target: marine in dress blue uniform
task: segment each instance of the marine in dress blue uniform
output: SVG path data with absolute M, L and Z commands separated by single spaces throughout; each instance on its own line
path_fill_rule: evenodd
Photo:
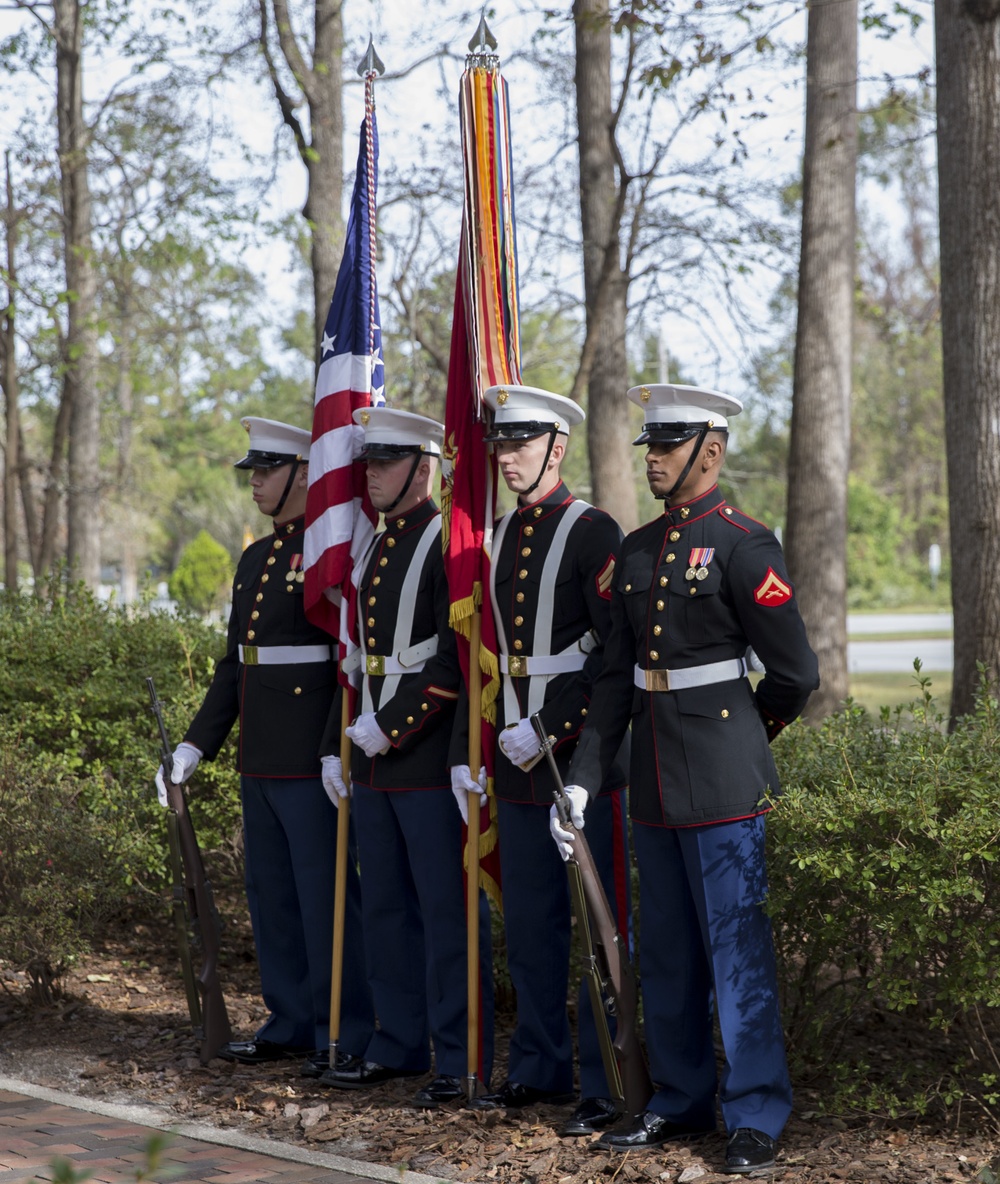
M 766 1168 L 774 1161 L 775 1143 L 790 1113 L 791 1097 L 778 1004 L 772 934 L 763 906 L 767 892 L 764 844 L 765 797 L 780 788 L 768 742 L 800 713 L 819 681 L 817 661 L 810 647 L 779 544 L 770 530 L 727 504 L 715 483 L 725 455 L 729 417 L 742 409 L 738 400 L 716 392 L 667 385 L 633 388 L 627 395 L 645 409 L 644 430 L 635 443 L 647 445 L 647 476 L 653 494 L 666 500 L 664 515 L 626 536 L 612 586 L 612 628 L 590 715 L 569 770 L 569 782 L 594 792 L 631 721 L 632 732 L 630 804 L 640 885 L 641 973 L 646 1044 L 656 1092 L 645 1113 L 626 1131 L 603 1133 L 599 1144 L 620 1151 L 655 1146 L 669 1139 L 715 1128 L 717 1096 L 729 1137 L 725 1169 L 736 1174 Z M 714 999 L 726 1058 L 721 1078 L 717 1080 L 712 1031 Z M 745 674 L 754 652 L 767 670 L 755 690 Z
M 610 515 L 573 497 L 559 475 L 571 425 L 582 423 L 585 412 L 571 400 L 536 387 L 491 387 L 483 396 L 495 414 L 490 435 L 503 479 L 517 496 L 517 506 L 495 526 L 490 596 L 497 631 L 502 689 L 497 701 L 497 751 L 494 775 L 508 965 L 517 1000 L 517 1025 L 510 1042 L 508 1079 L 491 1099 L 497 1106 L 516 1107 L 538 1101 L 570 1101 L 573 1095 L 573 1046 L 566 1008 L 571 927 L 571 906 L 566 871 L 548 838 L 548 817 L 555 786 L 530 718 L 537 711 L 554 742 L 555 759 L 563 775 L 588 712 L 593 684 L 601 668 L 610 624 L 610 589 L 622 533 Z M 587 819 L 587 837 L 621 933 L 630 933 L 627 834 L 625 811 L 626 757 L 624 752 L 611 762 Z M 615 1120 L 588 994 L 579 990 L 580 1105 L 562 1131 L 583 1136 Z M 469 776 L 461 762 L 466 751 L 464 731 L 452 749 L 455 769 Z
M 438 422 L 404 411 L 381 407 L 356 410 L 354 418 L 364 426 L 369 494 L 374 507 L 384 514 L 384 527 L 362 560 L 358 605 L 362 680 L 358 716 L 346 732 L 352 740 L 350 783 L 345 782 L 339 758 L 339 698 L 324 741 L 325 765 L 340 794 L 352 791 L 362 873 L 362 911 L 366 936 L 367 970 L 379 1024 L 359 1063 L 329 1070 L 321 1082 L 339 1088 L 361 1088 L 429 1070 L 432 1044 L 436 1077 L 415 1094 L 415 1103 L 429 1108 L 464 1097 L 467 1066 L 467 948 L 462 825 L 452 798 L 447 758 L 461 676 L 454 634 L 449 627 L 449 598 L 441 545 L 441 518 L 430 491 L 445 429 Z M 493 993 L 488 902 L 480 892 L 481 977 L 479 1079 L 489 1082 L 493 1051 Z
M 234 578 L 226 647 L 203 703 L 178 748 L 181 776 L 189 776 L 199 758 L 214 759 L 237 719 L 239 723 L 238 768 L 241 774 L 246 890 L 256 946 L 263 998 L 271 1014 L 252 1039 L 225 1045 L 219 1056 L 253 1064 L 308 1052 L 303 1073 L 317 1077 L 327 1066 L 332 948 L 334 879 L 332 871 L 338 815 L 322 784 L 319 747 L 336 688 L 335 640 L 307 620 L 303 609 L 302 557 L 310 432 L 275 421 L 250 417 L 242 421 L 249 434 L 249 450 L 235 467 L 249 470 L 255 504 L 274 519 L 274 531 L 245 548 Z M 365 974 L 358 877 L 352 862 L 348 877 L 342 1043 L 345 1054 L 357 1056 L 367 1047 L 374 1022 Z

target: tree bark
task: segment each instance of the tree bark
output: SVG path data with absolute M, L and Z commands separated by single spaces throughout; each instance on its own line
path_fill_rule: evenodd
M 342 88 L 343 23 L 341 0 L 314 0 L 314 31 L 311 66 L 299 45 L 292 28 L 287 0 L 259 0 L 261 19 L 260 43 L 283 120 L 292 132 L 308 177 L 307 196 L 302 212 L 310 228 L 314 298 L 315 354 L 317 366 L 320 360 L 320 342 L 341 259 L 345 229 L 341 211 L 343 184 L 343 121 Z M 269 29 L 272 16 L 281 53 L 303 95 L 300 99 L 287 93 L 278 72 L 270 44 Z M 296 114 L 304 99 L 309 108 L 308 133 Z
M 954 664 L 951 712 L 953 720 L 973 710 L 981 664 L 994 686 L 1000 673 L 1000 269 L 1000 153 L 1000 2 L 996 0 L 937 0 L 935 7 L 938 174 L 940 234 L 942 340 L 954 623 Z
M 5 585 L 8 590 L 16 590 L 18 586 L 18 518 L 17 514 L 20 453 L 19 397 L 15 337 L 15 320 L 17 277 L 17 229 L 18 215 L 15 209 L 10 169 L 10 154 L 8 150 L 6 156 L 6 208 L 5 212 L 7 265 L 6 270 L 7 302 L 5 310 L 0 343 L 0 362 L 2 366 L 2 385 L 5 398 L 6 445 L 3 483 L 4 497 L 4 559 Z
M 819 658 L 821 688 L 810 698 L 808 717 L 815 720 L 838 709 L 848 694 L 847 647 L 847 491 L 849 466 L 853 300 L 855 269 L 855 192 L 857 140 L 856 84 L 857 76 L 858 9 L 856 0 L 812 0 L 808 14 L 806 113 L 804 153 L 802 228 L 789 464 L 786 557 L 811 642 Z
M 64 399 L 69 398 L 70 407 L 67 510 L 68 560 L 71 576 L 96 589 L 100 573 L 100 405 L 97 375 L 97 287 L 93 259 L 91 204 L 87 157 L 89 137 L 83 114 L 83 16 L 79 0 L 54 0 L 54 34 L 56 49 L 57 113 L 68 308 Z
M 575 84 L 579 146 L 580 187 L 587 339 L 581 377 L 587 378 L 587 434 L 593 501 L 613 516 L 627 533 L 638 524 L 629 420 L 624 411 L 628 371 L 625 339 L 629 276 L 620 264 L 620 233 L 626 177 L 616 178 L 617 153 L 614 137 L 615 118 L 611 90 L 611 25 L 607 0 L 573 0 L 576 47 Z

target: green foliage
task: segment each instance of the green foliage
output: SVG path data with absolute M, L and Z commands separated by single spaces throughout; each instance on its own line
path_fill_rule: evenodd
M 45 600 L 5 593 L 0 600 L 0 648 L 6 657 L 0 668 L 0 754 L 11 761 L 13 784 L 24 783 L 25 770 L 37 765 L 52 791 L 72 801 L 77 827 L 66 825 L 68 840 L 82 843 L 72 865 L 82 869 L 92 857 L 104 867 L 98 877 L 114 876 L 135 906 L 152 905 L 166 878 L 165 820 L 152 786 L 161 750 L 144 680 L 154 676 L 172 741 L 176 744 L 201 701 L 225 642 L 201 621 L 103 606 L 80 586 Z M 215 762 L 204 763 L 189 790 L 190 809 L 203 847 L 234 849 L 239 826 L 238 793 L 231 740 Z M 0 850 L 6 851 L 19 816 L 12 804 L 9 818 L 0 807 Z M 70 812 L 53 808 L 35 811 L 51 822 L 69 823 Z M 60 901 L 42 897 L 39 904 L 62 908 Z
M 205 614 L 223 607 L 226 602 L 228 589 L 234 570 L 228 551 L 203 529 L 185 548 L 168 584 L 170 595 L 184 607 L 194 612 Z
M 770 902 L 784 994 L 784 1017 L 798 1071 L 817 1063 L 841 1075 L 841 1101 L 885 1112 L 925 1112 L 932 1104 L 951 1105 L 970 1093 L 987 1103 L 996 1092 L 981 1074 L 984 1064 L 996 1065 L 1000 1042 L 994 1011 L 1000 1006 L 1000 982 L 994 973 L 1000 947 L 996 788 L 1000 775 L 1000 708 L 984 688 L 974 714 L 963 719 L 951 734 L 921 678 L 922 698 L 905 709 L 883 710 L 878 720 L 852 705 L 816 729 L 796 725 L 775 746 L 785 794 L 771 818 Z M 889 1022 L 895 1014 L 905 1023 L 908 1045 L 937 1046 L 942 1056 L 900 1067 L 893 1062 L 886 1081 L 836 1055 L 851 1024 Z

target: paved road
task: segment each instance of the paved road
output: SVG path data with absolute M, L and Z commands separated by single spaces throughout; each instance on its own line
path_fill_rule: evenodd
M 910 637 L 904 640 L 848 641 L 848 673 L 912 673 L 914 658 L 920 658 L 924 671 L 942 672 L 951 670 L 954 663 L 951 638 Z M 848 614 L 848 635 L 905 633 L 912 634 L 950 631 L 952 627 L 951 613 L 902 614 L 881 613 L 877 614 Z

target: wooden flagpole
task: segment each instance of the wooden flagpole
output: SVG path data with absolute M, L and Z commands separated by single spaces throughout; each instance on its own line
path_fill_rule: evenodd
M 333 923 L 333 938 L 329 1030 L 329 1069 L 335 1071 L 340 1033 L 345 932 L 347 863 L 349 854 L 350 795 L 340 799 L 338 807 L 338 827 L 335 868 L 335 889 Z M 351 741 L 345 732 L 350 722 L 350 696 L 347 688 L 343 688 L 342 701 L 340 755 L 343 776 L 346 784 L 350 785 Z
M 474 585 L 475 606 L 470 623 L 469 700 L 468 749 L 470 774 L 477 788 L 468 794 L 467 869 L 467 1095 L 469 1101 L 476 1097 L 480 1038 L 479 873 L 480 815 L 479 771 L 482 764 L 481 737 L 481 721 L 482 676 L 479 653 L 481 644 L 482 610 L 482 584 L 477 581 Z

